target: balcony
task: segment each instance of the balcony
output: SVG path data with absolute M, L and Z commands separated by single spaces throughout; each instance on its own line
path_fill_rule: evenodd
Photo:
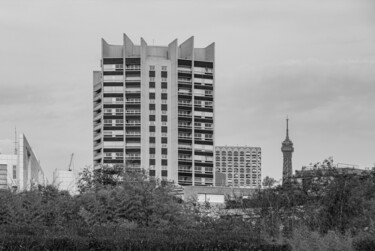
M 135 114 L 135 115 L 139 115 L 141 113 L 140 110 L 127 110 L 124 112 L 128 115 Z
M 178 68 L 178 72 L 183 73 L 191 73 L 192 71 L 192 69 L 187 67 L 183 67 L 179 66 Z
M 183 101 L 179 100 L 178 103 L 178 105 L 183 106 L 191 107 L 192 106 L 192 102 L 187 101 Z
M 141 69 L 140 65 L 127 65 L 126 67 L 126 71 L 140 71 Z
M 190 113 L 178 112 L 178 116 L 181 117 L 190 117 L 193 115 Z
M 192 137 L 190 136 L 182 135 L 178 135 L 178 138 L 181 139 L 192 139 Z
M 102 148 L 103 144 L 101 143 L 94 143 L 94 150 L 97 150 Z
M 178 172 L 191 173 L 192 173 L 192 169 L 190 168 L 191 169 L 182 168 L 178 168 Z
M 191 185 L 192 183 L 191 176 L 190 179 L 178 179 L 178 183 L 182 185 Z
M 94 161 L 97 160 L 99 160 L 103 157 L 101 153 L 99 154 L 94 155 Z
M 102 124 L 100 123 L 94 123 L 94 131 L 100 130 L 102 126 Z
M 96 101 L 100 100 L 102 96 L 102 93 L 96 93 L 98 94 L 94 94 L 93 100 Z
M 102 118 L 102 114 L 100 113 L 96 115 L 95 115 L 93 120 L 96 121 L 100 120 Z
M 191 79 L 185 78 L 178 78 L 178 82 L 180 83 L 184 83 L 191 84 L 191 82 L 192 84 Z
M 124 91 L 128 94 L 136 93 L 140 93 L 141 91 L 141 89 L 139 88 L 128 88 Z
M 190 145 L 178 145 L 178 149 L 181 150 L 192 150 L 192 146 Z
M 178 127 L 181 128 L 192 129 L 192 128 L 191 124 L 185 125 L 187 124 L 178 124 Z
M 141 125 L 140 121 L 136 121 L 138 122 L 126 122 L 126 126 L 140 126 Z
M 141 77 L 139 76 L 135 77 L 126 77 L 125 80 L 127 82 L 140 82 L 141 81 Z
M 126 160 L 140 160 L 141 158 L 141 156 L 139 155 L 126 155 Z
M 126 136 L 133 136 L 137 137 L 141 136 L 141 133 L 139 132 L 126 132 Z
M 128 148 L 137 148 L 141 147 L 141 143 L 127 143 L 124 145 Z
M 178 92 L 179 95 L 186 95 L 191 96 L 192 95 L 192 91 L 191 90 L 183 89 L 179 89 Z
M 95 135 L 94 137 L 94 141 L 96 141 L 102 138 L 102 134 L 98 133 L 100 134 Z
M 94 111 L 98 110 L 98 109 L 102 108 L 102 104 L 100 103 L 95 104 L 94 102 Z
M 178 156 L 178 160 L 181 161 L 192 161 L 192 157 L 190 156 L 191 157 L 187 156 L 180 156 L 182 155 Z
M 126 104 L 140 104 L 141 102 L 141 100 L 139 99 L 126 99 Z

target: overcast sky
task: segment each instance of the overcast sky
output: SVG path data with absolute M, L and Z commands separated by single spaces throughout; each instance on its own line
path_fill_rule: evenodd
M 240 0 L 184 1 L 169 0 L 149 1 L 91 0 L 33 1 L 1 0 L 0 7 L 0 153 L 12 153 L 15 125 L 19 132 L 24 132 L 40 160 L 47 177 L 51 182 L 53 169 L 67 169 L 71 152 L 75 154 L 74 162 L 76 170 L 92 163 L 92 70 L 99 70 L 102 37 L 112 44 L 122 44 L 122 34 L 125 33 L 138 45 L 142 36 L 150 45 L 166 45 L 177 37 L 179 44 L 191 36 L 195 36 L 196 47 L 205 47 L 212 42 L 216 43 L 216 145 L 242 145 L 262 147 L 262 176 L 271 176 L 280 179 L 282 172 L 281 142 L 285 139 L 285 118 L 288 113 L 290 120 L 290 137 L 294 144 L 293 167 L 298 170 L 304 165 L 333 156 L 335 162 L 357 164 L 361 167 L 372 166 L 375 158 L 375 0 Z

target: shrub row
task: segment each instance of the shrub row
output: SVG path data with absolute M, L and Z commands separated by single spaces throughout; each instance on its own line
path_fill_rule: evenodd
M 289 245 L 270 244 L 252 237 L 245 233 L 231 233 L 212 231 L 176 230 L 136 229 L 129 230 L 125 229 L 100 227 L 91 229 L 74 229 L 76 234 L 70 233 L 66 230 L 57 231 L 56 229 L 38 229 L 37 232 L 31 232 L 26 228 L 20 228 L 18 234 L 15 228 L 9 229 L 3 229 L 0 233 L 0 250 L 262 250 L 266 251 L 277 250 L 290 250 Z

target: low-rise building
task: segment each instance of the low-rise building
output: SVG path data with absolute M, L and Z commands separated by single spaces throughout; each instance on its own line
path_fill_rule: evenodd
M 20 134 L 18 141 L 17 141 L 14 154 L 0 154 L 0 189 L 12 189 L 18 191 L 28 190 L 32 187 L 38 185 L 45 185 L 44 173 L 41 167 L 40 162 L 35 153 L 31 147 L 24 134 Z

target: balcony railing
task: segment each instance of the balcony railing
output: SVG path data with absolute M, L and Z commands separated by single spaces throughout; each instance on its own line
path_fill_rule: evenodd
M 140 110 L 126 110 L 126 112 L 125 110 L 126 114 L 140 114 Z
M 191 150 L 192 148 L 192 146 L 190 145 L 178 145 L 178 149 L 185 150 Z
M 126 103 L 129 104 L 138 104 L 142 101 L 139 99 L 126 99 Z
M 191 83 L 191 79 L 187 78 L 178 78 L 178 82 L 185 83 Z
M 183 95 L 192 95 L 192 92 L 188 90 L 178 90 L 178 94 Z
M 192 102 L 190 102 L 178 101 L 178 105 L 189 106 L 193 105 L 192 104 Z
M 126 125 L 129 126 L 138 126 L 142 124 L 139 122 L 126 122 Z
M 191 136 L 179 135 L 178 134 L 178 138 L 185 139 L 192 139 L 192 137 Z
M 178 124 L 178 127 L 183 128 L 191 129 L 192 128 L 191 125 Z
M 187 161 L 192 161 L 192 158 L 190 157 L 180 157 L 179 155 L 178 160 Z
M 182 113 L 180 112 L 179 111 L 178 116 L 183 117 L 190 117 L 193 115 L 190 113 Z
M 126 136 L 141 136 L 141 133 L 139 132 L 126 132 Z
M 125 92 L 128 93 L 140 93 L 141 91 L 141 89 L 131 88 L 127 88 Z
M 185 73 L 191 73 L 192 71 L 192 69 L 190 68 L 182 67 L 178 67 L 178 72 Z
M 178 172 L 192 173 L 191 172 L 193 171 L 190 169 L 180 169 L 179 167 Z

